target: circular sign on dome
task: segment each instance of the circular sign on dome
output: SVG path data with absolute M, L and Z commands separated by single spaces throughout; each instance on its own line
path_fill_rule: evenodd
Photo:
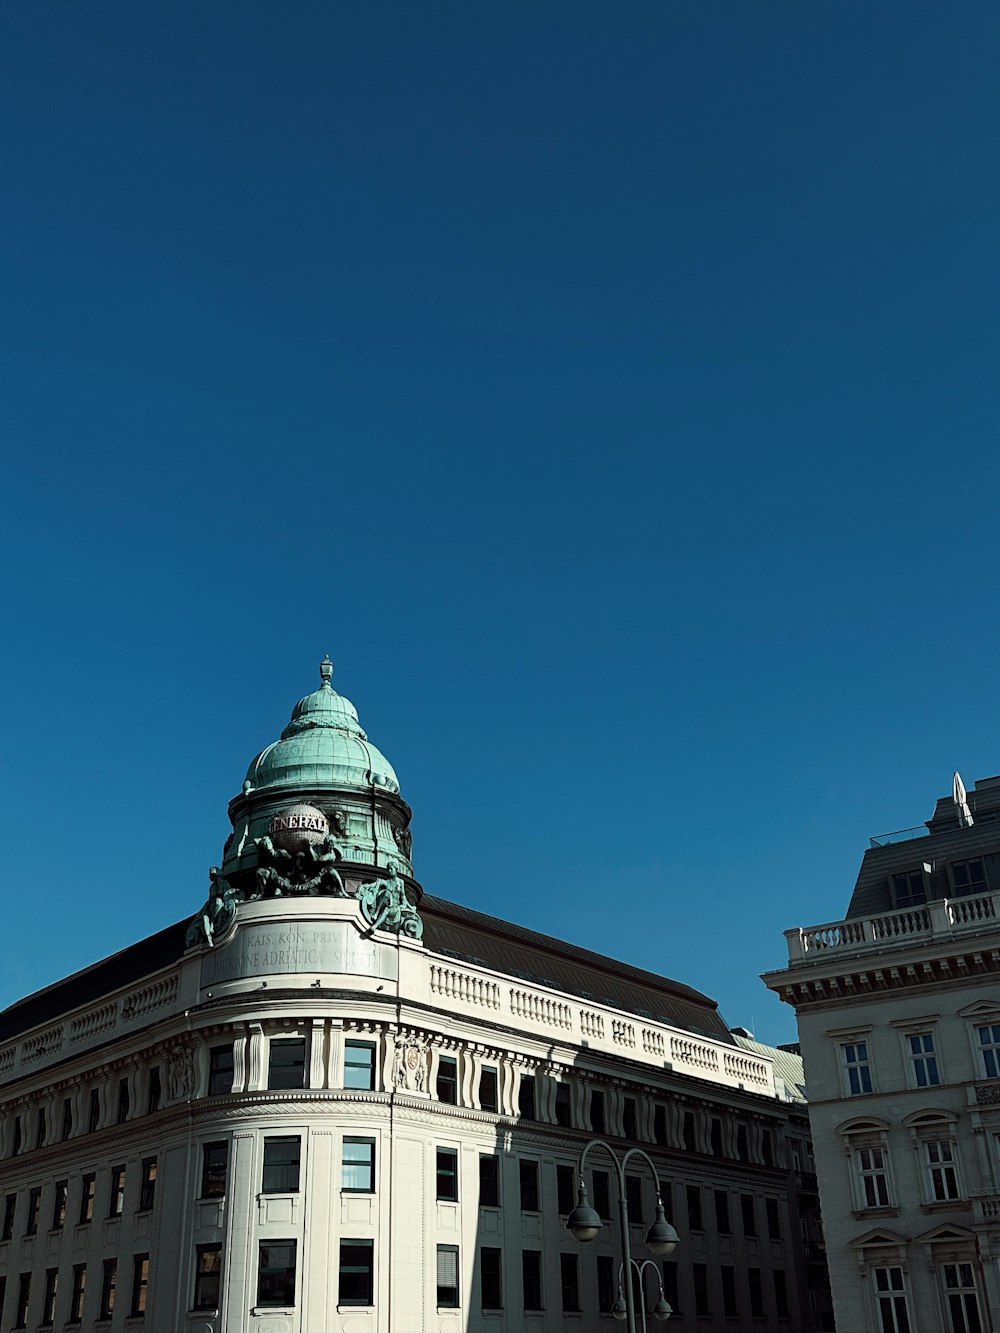
M 297 804 L 275 815 L 269 825 L 268 834 L 276 845 L 290 852 L 302 851 L 306 846 L 319 844 L 330 832 L 329 822 L 323 812 L 307 804 Z

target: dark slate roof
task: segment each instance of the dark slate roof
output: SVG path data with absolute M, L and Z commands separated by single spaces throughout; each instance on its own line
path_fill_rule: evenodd
M 428 948 L 454 958 L 475 963 L 590 1000 L 734 1043 L 714 1001 L 690 987 L 498 918 L 425 894 L 420 905 Z M 96 1002 L 110 992 L 137 982 L 181 959 L 189 917 L 49 987 L 19 1001 L 0 1014 L 0 1043 L 32 1028 L 55 1022 L 68 1012 Z
M 933 816 L 919 829 L 909 830 L 909 837 L 870 848 L 865 854 L 847 912 L 846 918 L 870 916 L 894 910 L 890 886 L 891 875 L 902 872 L 918 870 L 925 865 L 931 865 L 928 881 L 931 900 L 950 897 L 953 893 L 948 872 L 949 863 L 976 857 L 990 857 L 1000 852 L 1000 777 L 979 780 L 968 792 L 969 803 L 974 822 L 970 827 L 960 825 L 951 795 L 937 799 Z M 991 887 L 1000 887 L 994 867 L 988 864 Z

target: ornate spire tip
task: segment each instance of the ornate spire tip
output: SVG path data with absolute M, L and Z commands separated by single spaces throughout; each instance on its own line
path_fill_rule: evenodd
M 333 673 L 333 664 L 328 654 L 326 654 L 320 664 L 320 670 L 321 682 L 324 684 L 329 684 Z

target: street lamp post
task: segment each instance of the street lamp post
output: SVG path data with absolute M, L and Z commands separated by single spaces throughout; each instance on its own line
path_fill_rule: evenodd
M 673 1252 L 678 1240 L 678 1234 L 666 1219 L 656 1167 L 646 1152 L 636 1146 L 627 1149 L 620 1160 L 609 1144 L 601 1139 L 594 1139 L 584 1146 L 578 1164 L 579 1187 L 577 1204 L 567 1219 L 567 1227 L 579 1242 L 592 1241 L 599 1233 L 603 1221 L 589 1202 L 583 1171 L 586 1159 L 592 1149 L 600 1147 L 606 1151 L 614 1165 L 619 1187 L 619 1219 L 622 1236 L 623 1269 L 629 1273 L 630 1279 L 625 1285 L 625 1314 L 629 1333 L 637 1333 L 631 1277 L 632 1261 L 626 1191 L 625 1168 L 633 1157 L 639 1156 L 648 1166 L 653 1177 L 656 1194 L 655 1220 L 646 1233 L 646 1243 L 654 1256 L 661 1257 Z
M 671 1316 L 672 1309 L 665 1299 L 662 1280 L 658 1267 L 652 1260 L 637 1261 L 633 1258 L 630 1265 L 639 1278 L 640 1292 L 640 1310 L 642 1317 L 642 1330 L 647 1333 L 645 1300 L 642 1291 L 642 1275 L 647 1267 L 653 1269 L 659 1288 L 659 1296 L 651 1312 L 656 1320 L 665 1321 Z M 618 1296 L 611 1310 L 612 1315 L 618 1322 L 627 1318 L 627 1306 L 623 1294 L 623 1284 L 624 1264 L 619 1266 Z

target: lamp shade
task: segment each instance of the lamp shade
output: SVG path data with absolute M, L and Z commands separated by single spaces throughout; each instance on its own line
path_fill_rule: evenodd
M 626 1321 L 627 1313 L 627 1309 L 625 1301 L 620 1288 L 619 1294 L 611 1309 L 611 1313 L 614 1319 L 620 1322 Z
M 673 1252 L 679 1240 L 678 1234 L 672 1226 L 666 1219 L 662 1202 L 658 1200 L 655 1212 L 655 1218 L 646 1235 L 646 1243 L 653 1254 L 658 1257 L 667 1255 Z
M 576 1207 L 571 1211 L 567 1220 L 567 1227 L 576 1239 L 581 1242 L 593 1240 L 599 1233 L 602 1223 L 600 1216 L 590 1205 L 585 1184 L 581 1181 L 578 1191 L 578 1199 Z
M 653 1308 L 652 1312 L 655 1319 L 659 1321 L 665 1321 L 670 1318 L 672 1312 L 672 1308 L 666 1301 L 662 1294 Z

